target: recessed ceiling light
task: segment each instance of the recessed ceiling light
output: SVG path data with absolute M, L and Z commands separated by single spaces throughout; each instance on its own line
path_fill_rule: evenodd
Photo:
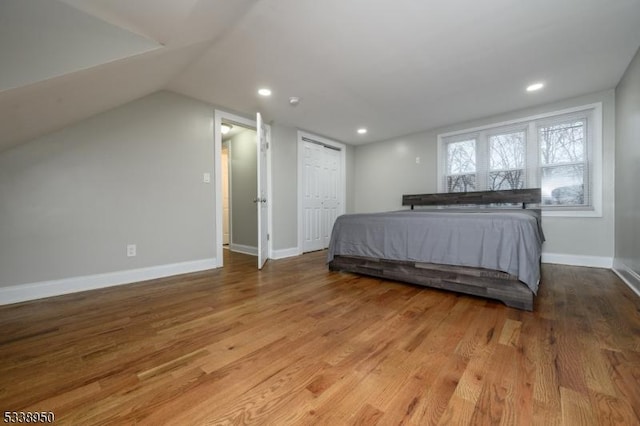
M 225 135 L 231 130 L 232 126 L 229 124 L 224 123 L 222 124 L 221 125 L 221 132 L 224 136 Z
M 526 91 L 528 92 L 532 92 L 537 91 L 543 88 L 544 86 L 544 84 L 540 82 L 536 83 L 534 83 L 528 86 L 527 85 Z
M 362 135 L 367 133 L 367 129 L 365 128 L 359 128 L 357 131 L 357 133 Z
M 270 89 L 266 88 L 262 88 L 258 90 L 258 94 L 262 96 L 267 97 L 271 95 L 272 93 Z

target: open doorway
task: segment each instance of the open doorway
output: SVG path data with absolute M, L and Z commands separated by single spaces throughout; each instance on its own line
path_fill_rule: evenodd
M 215 189 L 216 267 L 222 267 L 224 263 L 223 256 L 223 245 L 228 242 L 228 249 L 250 254 L 256 255 L 258 270 L 263 267 L 272 250 L 272 244 L 269 231 L 272 227 L 271 183 L 270 126 L 264 123 L 260 114 L 256 114 L 256 121 L 216 109 L 213 122 L 215 177 Z M 225 181 L 223 186 L 223 140 L 222 127 L 223 123 L 240 133 L 245 133 L 242 139 L 244 143 L 234 143 L 233 131 L 225 140 L 226 149 Z M 248 184 L 247 176 L 254 176 L 255 185 L 247 186 L 236 194 L 236 188 L 239 180 Z M 225 202 L 227 198 L 227 221 L 228 240 L 225 240 Z M 241 160 L 236 164 L 237 154 L 246 159 L 253 158 L 250 162 Z M 241 178 L 235 175 L 238 171 L 244 174 Z M 248 224 L 240 227 L 237 221 Z M 257 226 L 252 225 L 256 217 Z M 227 188 L 226 197 L 223 188 Z M 246 215 L 238 219 L 238 215 Z M 253 244 L 257 239 L 257 247 Z
M 221 124 L 222 142 L 221 168 L 222 174 L 223 216 L 223 246 L 232 251 L 257 256 L 258 252 L 258 220 L 255 202 L 257 191 L 256 129 L 228 120 L 222 120 Z

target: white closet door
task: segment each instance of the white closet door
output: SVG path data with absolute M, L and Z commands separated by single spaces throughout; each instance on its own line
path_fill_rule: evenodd
M 340 151 L 325 147 L 323 149 L 323 157 L 324 165 L 322 186 L 324 194 L 322 204 L 322 229 L 323 249 L 328 247 L 334 223 L 339 213 L 340 205 L 339 183 L 341 174 L 340 165 Z
M 324 242 L 322 232 L 322 215 L 324 191 L 322 182 L 324 173 L 323 146 L 309 142 L 304 142 L 303 168 L 303 217 L 304 225 L 303 248 L 304 252 L 319 250 L 323 249 Z
M 303 252 L 321 250 L 329 246 L 330 238 L 334 223 L 341 210 L 341 186 L 342 173 L 341 166 L 342 154 L 340 150 L 332 149 L 317 143 L 304 141 L 302 184 L 303 188 L 302 192 L 303 198 L 302 208 L 303 212 Z

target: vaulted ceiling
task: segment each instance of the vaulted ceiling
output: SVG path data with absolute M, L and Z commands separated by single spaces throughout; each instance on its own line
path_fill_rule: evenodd
M 289 125 L 353 144 L 375 141 L 536 105 L 614 87 L 640 45 L 640 0 L 433 0 L 134 0 L 0 0 L 0 151 L 161 89 L 167 89 L 246 115 L 261 111 L 268 121 Z M 533 94 L 524 91 L 526 84 L 542 80 L 546 88 Z M 268 99 L 256 95 L 259 87 L 269 87 L 273 93 Z M 298 106 L 289 105 L 289 96 L 300 97 Z M 355 134 L 361 125 L 370 129 L 366 135 Z

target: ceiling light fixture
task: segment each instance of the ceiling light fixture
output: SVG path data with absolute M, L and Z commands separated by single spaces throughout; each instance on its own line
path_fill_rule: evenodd
M 221 125 L 221 132 L 224 136 L 225 135 L 231 130 L 233 126 L 229 124 L 224 123 L 222 124 Z
M 532 92 L 537 91 L 543 88 L 544 86 L 544 84 L 540 82 L 536 82 L 538 83 L 534 83 L 528 86 L 527 85 L 526 91 L 528 92 Z
M 272 93 L 270 89 L 266 88 L 262 88 L 258 90 L 258 94 L 261 96 L 267 97 L 271 95 Z
M 300 100 L 300 98 L 295 96 L 291 96 L 289 99 L 289 101 L 290 105 L 295 106 L 299 104 Z
M 363 135 L 367 133 L 367 129 L 365 128 L 359 128 L 357 131 L 357 133 Z

